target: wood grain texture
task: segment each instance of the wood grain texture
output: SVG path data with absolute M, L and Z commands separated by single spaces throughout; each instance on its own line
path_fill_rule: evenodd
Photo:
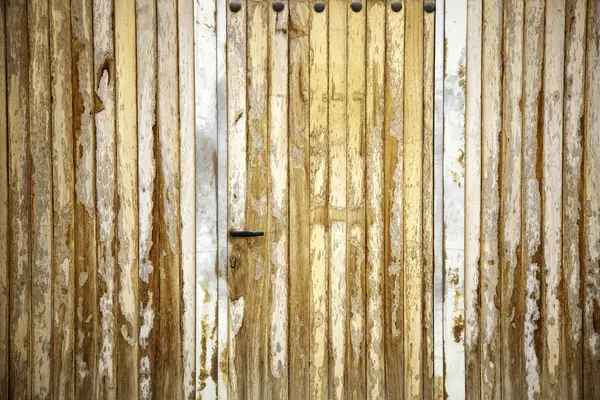
M 328 272 L 327 268 L 329 255 L 328 251 L 327 206 L 329 182 L 327 149 L 328 143 L 328 121 L 327 117 L 328 103 L 328 75 L 327 48 L 328 33 L 327 24 L 329 11 L 327 7 L 322 13 L 311 12 L 309 38 L 310 49 L 309 72 L 310 76 L 309 97 L 309 121 L 310 194 L 309 198 L 310 206 L 310 280 L 311 284 L 310 299 L 310 398 L 326 398 L 329 385 L 328 358 Z
M 597 150 L 600 146 L 600 79 L 598 79 L 600 71 L 600 5 L 598 1 L 588 1 L 587 16 L 586 59 L 585 79 L 586 85 L 584 127 L 584 210 L 583 214 L 584 232 L 584 264 L 583 339 L 583 393 L 585 397 L 595 398 L 600 396 L 600 384 L 597 378 L 600 372 L 600 231 L 598 227 L 600 223 L 600 156 Z
M 310 1 L 305 0 L 290 2 L 289 39 L 289 163 L 289 190 L 291 194 L 289 200 L 289 310 L 289 373 L 292 378 L 289 383 L 289 397 L 295 399 L 308 398 L 310 389 L 310 317 L 309 308 L 311 284 L 309 264 L 310 250 L 307 244 L 310 239 L 310 202 L 309 115 L 309 21 L 311 10 Z
M 482 188 L 481 211 L 482 215 L 481 246 L 481 324 L 480 328 L 481 334 L 481 398 L 497 399 L 501 398 L 500 319 L 501 290 L 499 258 L 499 231 L 498 227 L 500 206 L 500 141 L 502 101 L 501 87 L 502 83 L 502 22 L 503 10 L 501 2 L 485 2 L 483 7 L 482 56 L 482 76 L 486 77 L 482 82 Z
M 138 299 L 140 310 L 138 319 L 139 331 L 139 347 L 138 351 L 139 367 L 139 396 L 144 399 L 149 399 L 158 380 L 158 367 L 159 307 L 160 292 L 158 268 L 160 258 L 158 245 L 159 239 L 158 217 L 159 213 L 157 163 L 158 142 L 156 125 L 157 121 L 157 48 L 156 3 L 152 1 L 136 1 L 137 92 L 138 182 L 138 219 L 139 227 L 138 234 L 139 248 Z
M 97 281 L 98 322 L 99 326 L 97 349 L 98 353 L 97 364 L 97 385 L 94 393 L 97 398 L 116 399 L 116 346 L 118 333 L 116 322 L 117 312 L 115 308 L 116 296 L 116 238 L 118 234 L 116 216 L 116 167 L 115 94 L 114 34 L 112 21 L 113 5 L 111 0 L 94 1 L 93 7 L 94 51 L 93 67 L 94 71 L 94 113 L 96 148 L 97 257 L 98 264 Z
M 88 395 L 97 385 L 97 366 L 96 362 L 97 326 L 96 279 L 97 267 L 96 236 L 95 151 L 96 147 L 94 131 L 93 108 L 94 99 L 93 94 L 93 17 L 92 0 L 72 1 L 71 14 L 71 27 L 72 39 L 71 48 L 73 60 L 72 75 L 73 89 L 73 118 L 75 185 L 75 219 L 77 228 L 75 232 L 75 300 L 77 311 L 75 322 L 76 331 L 75 366 L 76 372 L 75 397 L 80 398 Z
M 386 54 L 385 77 L 387 84 L 385 90 L 385 101 L 384 172 L 386 189 L 384 193 L 385 255 L 385 320 L 386 350 L 385 354 L 386 388 L 393 399 L 394 395 L 399 398 L 403 396 L 405 381 L 404 373 L 406 368 L 404 347 L 405 331 L 404 311 L 405 303 L 405 266 L 403 261 L 404 253 L 404 160 L 404 59 L 405 31 L 405 7 L 399 12 L 393 12 L 389 4 L 386 4 Z
M 114 15 L 115 64 L 116 80 L 115 84 L 116 104 L 116 177 L 117 225 L 117 286 L 118 290 L 116 318 L 116 360 L 119 371 L 127 371 L 116 375 L 118 397 L 138 397 L 138 343 L 139 327 L 138 323 L 139 305 L 137 300 L 139 271 L 138 264 L 138 178 L 136 173 L 138 160 L 137 121 L 136 104 L 136 64 L 135 3 L 131 0 L 115 2 Z
M 468 0 L 467 5 L 466 69 L 465 130 L 466 128 L 465 145 L 465 246 L 464 252 L 465 324 L 464 338 L 465 344 L 465 396 L 470 399 L 478 399 L 480 395 L 480 384 L 481 380 L 480 371 L 480 311 L 479 307 L 480 295 L 480 262 L 481 248 L 480 244 L 481 224 L 481 156 L 482 147 L 481 136 L 481 118 L 482 108 L 481 93 L 482 81 L 481 77 L 482 41 L 482 0 Z
M 7 94 L 8 104 L 7 112 L 8 132 L 8 181 L 10 188 L 8 195 L 8 268 L 9 315 L 8 322 L 9 341 L 8 378 L 10 384 L 8 398 L 28 398 L 31 394 L 30 324 L 29 312 L 31 297 L 30 284 L 31 280 L 30 261 L 31 254 L 29 236 L 30 222 L 30 197 L 31 191 L 29 179 L 31 169 L 30 164 L 29 142 L 28 65 L 29 61 L 26 2 L 13 1 L 6 5 L 6 31 L 11 32 L 6 41 L 7 78 L 8 82 Z M 61 370 L 59 362 L 57 370 Z
M 524 1 L 512 0 L 504 3 L 503 60 L 503 86 L 502 91 L 503 103 L 500 173 L 501 184 L 500 195 L 500 215 L 499 219 L 500 239 L 499 250 L 500 254 L 501 298 L 500 318 L 502 370 L 502 397 L 517 398 L 524 394 L 524 349 L 523 344 L 525 305 L 525 284 L 520 251 L 522 227 L 521 209 L 522 201 L 522 119 L 521 104 L 522 94 Z
M 346 6 L 348 35 L 347 44 L 347 100 L 346 104 L 347 166 L 346 197 L 347 201 L 346 288 L 347 292 L 346 299 L 346 345 L 347 397 L 354 399 L 363 398 L 366 392 L 366 344 L 365 329 L 366 325 L 365 270 L 366 253 L 365 248 L 365 213 L 366 183 L 365 179 L 366 129 L 365 107 L 366 95 L 366 72 L 365 68 L 366 52 L 366 13 L 356 13 Z
M 31 260 L 32 282 L 31 321 L 31 356 L 34 367 L 31 392 L 33 398 L 41 399 L 50 397 L 51 386 L 52 294 L 52 142 L 50 112 L 50 69 L 49 12 L 48 1 L 31 2 L 28 12 L 29 44 L 31 61 L 29 67 L 29 99 L 31 132 L 29 142 L 32 163 L 31 184 L 31 240 L 32 256 Z
M 9 223 L 8 190 L 9 186 L 8 167 L 7 105 L 7 70 L 6 13 L 5 3 L 0 8 L 0 144 L 0 181 L 0 226 L 0 323 L 1 327 L 0 332 L 0 397 L 8 397 L 9 393 L 9 266 L 8 227 Z

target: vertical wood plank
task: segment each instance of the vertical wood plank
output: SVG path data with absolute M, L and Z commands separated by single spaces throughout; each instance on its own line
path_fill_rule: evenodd
M 346 397 L 345 372 L 345 355 L 346 351 L 345 330 L 347 314 L 346 305 L 347 236 L 346 215 L 346 183 L 347 141 L 346 137 L 347 61 L 347 0 L 332 0 L 328 2 L 329 14 L 329 23 L 328 90 L 329 101 L 328 106 L 329 170 L 328 226 L 329 232 L 329 277 L 329 344 L 329 376 L 330 384 L 328 398 L 339 399 Z
M 500 196 L 501 200 L 499 221 L 500 237 L 501 304 L 500 314 L 502 377 L 502 396 L 508 398 L 522 398 L 524 383 L 524 359 L 523 346 L 525 299 L 523 272 L 523 267 L 519 250 L 521 245 L 521 209 L 522 201 L 521 182 L 522 150 L 522 116 L 521 109 L 523 62 L 523 20 L 524 2 L 519 0 L 511 0 L 504 3 L 503 62 L 503 87 L 502 91 L 503 103 L 500 170 L 501 178 Z
M 7 62 L 6 19 L 6 13 L 5 2 L 0 7 L 0 144 L 0 181 L 0 225 L 0 323 L 2 327 L 0 331 L 0 397 L 8 397 L 9 393 L 9 323 L 9 267 L 8 227 L 9 223 L 8 206 L 8 166 L 7 107 Z
M 598 228 L 600 224 L 600 156 L 597 150 L 600 146 L 600 81 L 598 77 L 600 73 L 600 6 L 599 1 L 588 1 L 587 18 L 587 34 L 586 75 L 584 151 L 584 239 L 585 262 L 584 269 L 584 310 L 583 333 L 583 380 L 585 397 L 595 398 L 600 396 L 600 384 L 597 378 L 600 374 L 600 232 Z
M 423 398 L 428 399 L 434 399 L 434 350 L 433 327 L 434 321 L 433 317 L 434 251 L 434 155 L 434 79 L 435 31 L 435 13 L 429 12 L 424 14 L 424 28 L 423 90 L 423 222 L 423 353 Z
M 138 183 L 137 174 L 132 172 L 137 170 L 138 163 L 136 97 L 136 61 L 135 4 L 133 0 L 115 2 L 114 12 L 116 89 L 116 141 L 117 229 L 118 294 L 116 357 L 118 371 L 127 371 L 117 375 L 117 397 L 133 398 L 138 396 L 138 301 L 137 297 L 138 289 Z M 164 339 L 173 337 L 165 332 Z
M 310 183 L 309 134 L 309 20 L 312 10 L 308 0 L 290 2 L 289 51 L 289 132 L 290 137 L 289 156 L 290 217 L 289 226 L 290 247 L 289 260 L 289 296 L 290 301 L 289 330 L 289 373 L 292 378 L 289 383 L 289 398 L 309 398 L 310 383 L 309 374 L 310 341 L 309 334 L 310 271 L 309 266 L 310 217 L 309 188 Z
M 542 244 L 544 265 L 542 277 L 542 331 L 543 341 L 541 386 L 543 398 L 566 398 L 567 394 L 565 384 L 567 380 L 566 360 L 567 356 L 564 333 L 564 288 L 561 245 L 562 241 L 562 173 L 563 145 L 563 115 L 565 12 L 565 0 L 547 0 L 546 5 L 546 19 L 543 81 L 544 95 L 543 119 L 542 208 Z
M 383 151 L 385 100 L 384 76 L 385 72 L 385 3 L 381 1 L 371 1 L 366 4 L 367 19 L 366 110 L 367 137 L 366 150 L 367 217 L 366 238 L 367 269 L 366 274 L 367 310 L 366 326 L 367 364 L 367 398 L 373 399 L 385 396 L 385 345 L 383 308 L 384 304 L 384 201 L 384 168 Z
M 328 215 L 326 204 L 328 197 L 328 156 L 327 152 L 328 140 L 328 121 L 327 117 L 328 103 L 328 68 L 327 53 L 328 31 L 327 26 L 329 10 L 327 6 L 322 13 L 311 12 L 309 40 L 310 44 L 310 78 L 309 99 L 310 109 L 309 113 L 310 175 L 310 259 L 311 289 L 310 320 L 310 397 L 326 399 L 328 387 L 328 364 L 327 360 L 328 348 L 328 277 L 327 268 L 329 255 L 327 246 L 328 238 L 327 221 Z
M 246 152 L 247 143 L 246 64 L 247 51 L 246 40 L 246 4 L 244 0 L 239 11 L 233 13 L 228 7 L 226 32 L 227 44 L 226 48 L 227 76 L 227 148 L 228 216 L 228 229 L 245 229 L 247 161 Z M 239 271 L 233 271 L 229 281 L 228 298 L 228 394 L 232 399 L 244 398 L 243 383 L 238 381 L 238 364 L 244 360 L 236 360 L 237 354 L 237 336 L 244 322 L 245 312 L 245 303 L 244 296 L 237 296 L 233 274 Z M 240 256 L 244 250 L 243 243 L 229 241 L 228 255 L 232 260 Z M 221 390 L 224 385 L 219 385 L 219 397 L 223 396 Z
M 289 262 L 288 253 L 289 228 L 288 141 L 288 36 L 289 1 L 281 12 L 277 12 L 270 8 L 269 27 L 269 66 L 270 80 L 268 85 L 269 107 L 268 147 L 269 165 L 268 230 L 268 251 L 270 262 L 267 271 L 270 271 L 270 312 L 269 361 L 271 398 L 287 399 L 288 395 L 288 266 Z
M 386 4 L 386 32 L 385 103 L 384 169 L 385 185 L 384 199 L 385 251 L 385 338 L 386 391 L 392 397 L 402 397 L 404 390 L 405 356 L 404 349 L 405 329 L 404 320 L 405 294 L 403 253 L 404 241 L 403 191 L 404 173 L 404 77 L 405 7 L 397 13 L 391 10 L 391 4 Z
M 481 243 L 481 327 L 481 398 L 499 399 L 501 394 L 500 323 L 499 316 L 501 300 L 500 295 L 499 236 L 498 228 L 500 201 L 500 179 L 499 175 L 500 165 L 500 141 L 502 101 L 501 95 L 502 73 L 501 67 L 502 45 L 502 21 L 503 11 L 501 2 L 484 2 L 483 8 L 482 67 L 482 187 L 481 212 L 482 216 Z
M 116 152 L 115 129 L 115 76 L 113 32 L 113 0 L 97 0 L 93 2 L 94 58 L 94 114 L 96 145 L 97 250 L 98 270 L 96 277 L 99 329 L 97 347 L 98 354 L 97 381 L 95 392 L 97 398 L 116 399 L 116 335 L 121 334 L 117 331 L 115 304 L 116 233 Z
M 178 294 L 181 298 L 180 311 L 182 315 L 182 344 L 181 351 L 183 359 L 182 379 L 183 389 L 183 397 L 189 399 L 195 399 L 195 361 L 196 357 L 195 334 L 196 299 L 195 282 L 196 278 L 195 267 L 195 148 L 194 111 L 195 107 L 194 90 L 194 0 L 179 0 L 177 12 L 178 24 L 179 86 L 180 130 L 180 196 L 181 240 L 180 249 L 175 249 L 181 252 L 181 288 Z
M 434 84 L 435 88 L 434 109 L 434 274 L 433 278 L 434 304 L 434 396 L 436 400 L 444 398 L 444 362 L 443 355 L 444 351 L 443 334 L 443 211 L 443 146 L 444 88 L 445 18 L 445 5 L 443 0 L 438 0 L 436 4 L 435 20 L 435 49 Z
M 406 361 L 404 394 L 406 398 L 420 398 L 422 394 L 422 307 L 423 285 L 422 276 L 423 268 L 422 239 L 423 149 L 423 2 L 416 0 L 406 1 L 405 27 L 404 94 L 404 200 L 404 251 L 405 301 L 404 314 L 405 336 L 405 357 Z
M 346 349 L 347 396 L 356 399 L 365 397 L 366 381 L 365 300 L 365 290 L 366 286 L 365 275 L 365 199 L 366 195 L 365 166 L 366 139 L 365 126 L 366 77 L 365 72 L 366 46 L 365 38 L 366 30 L 366 12 L 355 13 L 346 3 L 348 32 L 347 47 L 347 104 L 346 108 L 347 122 L 346 130 L 347 140 L 347 245 L 347 262 L 346 285 L 347 291 L 346 308 L 347 312 Z
M 465 246 L 464 250 L 465 264 L 464 278 L 465 292 L 465 330 L 464 334 L 465 346 L 465 394 L 467 399 L 480 399 L 480 310 L 479 306 L 480 298 L 480 259 L 481 249 L 480 245 L 481 223 L 481 145 L 481 123 L 482 103 L 481 99 L 482 37 L 482 0 L 468 0 L 467 5 L 466 87 L 466 101 L 465 180 Z
M 95 361 L 97 357 L 96 348 L 97 341 L 96 284 L 97 261 L 96 257 L 95 154 L 96 149 L 92 111 L 93 101 L 93 30 L 92 0 L 72 1 L 71 12 L 72 51 L 73 63 L 72 73 L 73 91 L 73 128 L 75 151 L 75 218 L 77 228 L 75 234 L 75 292 L 77 312 L 75 319 L 76 329 L 75 370 L 75 398 L 88 397 L 96 386 L 97 372 Z
M 53 397 L 62 398 L 74 398 L 75 381 L 74 360 L 74 318 L 75 314 L 74 269 L 75 258 L 74 245 L 74 155 L 72 117 L 72 76 L 71 71 L 72 59 L 70 26 L 71 8 L 68 0 L 56 0 L 51 2 L 51 63 L 53 108 L 52 112 L 53 156 L 53 201 L 54 205 L 53 248 L 54 290 L 53 307 L 54 311 L 53 352 Z
M 9 398 L 28 398 L 31 394 L 30 328 L 29 315 L 31 293 L 30 289 L 31 273 L 29 268 L 31 255 L 29 238 L 30 222 L 30 195 L 31 191 L 29 179 L 30 174 L 28 94 L 28 54 L 27 7 L 25 1 L 11 1 L 6 7 L 7 34 L 6 47 L 8 89 L 7 87 L 8 107 L 7 117 L 8 125 L 8 198 L 9 217 L 8 230 L 8 265 L 10 265 L 8 274 L 9 312 L 9 361 L 8 365 L 9 377 Z M 60 369 L 60 357 L 57 368 Z
M 157 43 L 158 67 L 157 90 L 157 118 L 159 149 L 157 168 L 159 179 L 159 247 L 160 299 L 159 303 L 160 321 L 160 332 L 157 383 L 155 395 L 159 397 L 167 397 L 182 398 L 183 383 L 182 374 L 183 362 L 182 358 L 181 303 L 181 230 L 180 197 L 181 193 L 180 178 L 180 111 L 179 107 L 177 41 L 177 5 L 173 2 L 158 2 L 157 7 L 157 26 L 158 30 Z
M 541 341 L 540 316 L 541 298 L 540 276 L 542 267 L 541 242 L 541 167 L 542 103 L 542 81 L 544 30 L 544 0 L 536 1 L 527 1 L 525 5 L 524 43 L 523 54 L 523 99 L 522 202 L 522 256 L 525 272 L 525 303 L 524 336 L 523 341 L 525 362 L 524 369 L 525 388 L 528 399 L 540 398 Z
M 50 85 L 49 10 L 47 1 L 36 1 L 30 3 L 28 11 L 29 43 L 31 62 L 29 68 L 29 99 L 31 132 L 29 142 L 32 163 L 31 184 L 32 201 L 31 206 L 31 240 L 32 256 L 31 263 L 32 279 L 31 324 L 32 393 L 32 397 L 37 399 L 49 398 L 51 389 L 52 291 L 52 141 L 50 116 L 51 108 Z
M 158 214 L 159 210 L 158 195 L 158 180 L 156 171 L 157 147 L 156 120 L 157 108 L 157 38 L 156 1 L 138 0 L 136 3 L 137 89 L 138 165 L 138 201 L 139 245 L 138 302 L 140 309 L 138 320 L 139 331 L 139 347 L 138 351 L 139 369 L 139 396 L 143 399 L 150 399 L 158 379 L 157 365 L 159 332 L 158 327 L 160 292 L 159 275 L 157 270 L 160 258 L 159 251 Z
M 203 0 L 194 7 L 195 71 L 195 134 L 196 218 L 196 392 L 202 398 L 216 398 L 217 394 L 218 355 L 217 350 L 217 290 L 218 286 L 217 267 L 218 244 L 217 239 L 217 168 L 218 151 L 217 78 L 216 4 L 215 0 Z
M 464 289 L 465 209 L 465 92 L 466 87 L 465 74 L 467 27 L 465 23 L 467 15 L 467 1 L 461 0 L 453 3 L 451 7 L 445 8 L 445 41 L 453 45 L 448 45 L 445 52 L 444 107 L 444 186 L 443 191 L 444 237 L 444 362 L 446 367 L 445 376 L 445 391 L 449 397 L 464 398 L 465 393 L 464 310 Z
M 564 329 L 566 352 L 567 396 L 574 399 L 582 398 L 583 372 L 582 349 L 582 298 L 581 261 L 583 256 L 580 252 L 581 244 L 580 233 L 583 227 L 582 214 L 583 188 L 582 175 L 583 149 L 585 66 L 586 44 L 585 40 L 586 16 L 586 0 L 568 0 L 566 6 L 565 57 L 564 75 L 565 79 L 563 157 L 563 206 L 562 249 L 563 279 L 565 279 L 565 314 Z

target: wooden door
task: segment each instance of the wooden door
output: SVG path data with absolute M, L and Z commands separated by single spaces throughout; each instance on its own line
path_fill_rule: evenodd
M 431 395 L 433 384 L 433 291 L 433 80 L 434 14 L 425 12 L 422 0 L 403 1 L 400 11 L 393 2 L 332 0 L 326 3 L 303 1 L 286 2 L 246 1 L 229 3 L 227 26 L 228 229 L 265 232 L 263 237 L 241 238 L 229 236 L 229 393 L 232 398 L 364 398 Z

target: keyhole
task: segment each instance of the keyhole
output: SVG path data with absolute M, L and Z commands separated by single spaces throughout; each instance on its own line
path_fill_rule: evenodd
M 230 258 L 230 267 L 233 269 L 237 268 L 236 267 L 236 257 L 232 256 Z

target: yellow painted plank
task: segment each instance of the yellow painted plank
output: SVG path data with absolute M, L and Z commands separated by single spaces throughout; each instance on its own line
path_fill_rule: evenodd
M 76 379 L 75 384 L 75 397 L 79 398 L 87 396 L 93 391 L 97 384 L 97 368 L 96 359 L 97 327 L 96 276 L 97 270 L 96 247 L 96 232 L 95 157 L 96 147 L 94 131 L 93 108 L 93 30 L 92 0 L 72 1 L 71 16 L 73 75 L 73 132 L 75 144 L 75 217 L 77 229 L 75 233 L 75 293 L 77 312 L 75 320 L 77 342 L 75 352 Z
M 74 288 L 75 284 L 74 265 L 75 261 L 74 236 L 74 141 L 72 125 L 72 76 L 71 71 L 72 61 L 70 21 L 70 4 L 67 0 L 51 1 L 51 61 L 52 87 L 53 183 L 54 220 L 53 233 L 53 280 L 54 297 L 53 302 L 54 318 L 53 343 L 53 397 L 62 398 L 72 398 L 74 394 L 75 372 L 74 367 L 75 319 Z
M 118 397 L 126 398 L 138 397 L 138 325 L 139 305 L 137 297 L 138 289 L 138 190 L 137 168 L 138 164 L 136 93 L 136 46 L 135 23 L 135 5 L 133 0 L 115 2 L 114 10 L 116 93 L 116 159 L 117 233 L 117 282 L 118 292 L 116 301 L 118 305 L 116 313 L 116 360 L 118 371 L 127 371 L 116 376 Z
M 502 106 L 501 97 L 502 72 L 501 67 L 502 41 L 502 2 L 486 2 L 483 7 L 482 60 L 482 76 L 487 78 L 482 80 L 482 159 L 481 163 L 482 173 L 482 186 L 481 211 L 482 215 L 481 246 L 481 327 L 481 360 L 481 398 L 499 399 L 501 395 L 500 322 L 499 318 L 500 306 L 500 292 L 499 239 L 498 222 L 500 205 L 499 170 L 501 115 Z
M 48 1 L 36 1 L 30 3 L 28 11 L 29 43 L 31 61 L 29 67 L 29 101 L 31 134 L 29 141 L 32 165 L 31 183 L 32 199 L 31 220 L 32 274 L 36 278 L 32 280 L 31 321 L 32 394 L 33 398 L 46 398 L 50 396 L 51 385 L 52 295 L 52 145 L 50 114 L 51 110 L 50 83 L 49 12 Z
M 503 62 L 503 87 L 502 91 L 503 103 L 501 146 L 501 158 L 500 218 L 499 222 L 501 233 L 500 243 L 501 299 L 501 322 L 502 396 L 509 398 L 523 397 L 524 375 L 524 359 L 523 344 L 525 305 L 525 283 L 522 278 L 523 274 L 523 266 L 519 252 L 521 241 L 522 224 L 521 217 L 522 194 L 521 190 L 522 142 L 522 116 L 521 109 L 523 62 L 523 42 L 524 2 L 520 0 L 511 0 L 504 3 Z
M 158 30 L 157 43 L 157 102 L 158 158 L 157 169 L 159 185 L 159 262 L 158 266 L 160 277 L 160 300 L 159 305 L 160 319 L 158 347 L 157 384 L 153 395 L 160 397 L 182 398 L 183 390 L 182 370 L 183 366 L 182 352 L 181 309 L 181 225 L 180 202 L 181 189 L 180 176 L 180 141 L 181 137 L 178 82 L 177 33 L 177 8 L 175 2 L 158 2 L 157 7 L 157 26 Z
M 383 151 L 385 100 L 384 76 L 385 72 L 385 3 L 381 1 L 370 1 L 366 5 L 367 19 L 366 37 L 367 43 L 366 86 L 366 183 L 367 187 L 366 212 L 366 252 L 367 256 L 366 277 L 367 308 L 366 329 L 367 363 L 367 376 L 366 389 L 368 399 L 382 398 L 385 392 L 385 375 L 384 301 L 384 166 Z
M 116 184 L 115 109 L 115 76 L 113 30 L 113 4 L 111 0 L 97 0 L 93 2 L 94 56 L 94 114 L 96 147 L 97 247 L 98 272 L 96 278 L 99 330 L 97 339 L 98 363 L 98 374 L 95 394 L 97 398 L 116 399 L 116 337 L 119 333 L 116 328 L 116 311 L 115 307 L 116 295 L 115 277 L 116 257 L 115 239 L 117 234 L 116 223 Z
M 289 233 L 290 237 L 289 270 L 290 309 L 289 322 L 289 374 L 294 378 L 289 381 L 289 398 L 308 398 L 310 387 L 309 359 L 310 355 L 310 314 L 309 310 L 310 296 L 310 271 L 309 266 L 310 214 L 309 192 L 310 186 L 309 133 L 309 36 L 309 22 L 310 14 L 313 10 L 308 0 L 290 2 L 289 65 L 289 127 L 290 131 L 289 162 L 290 192 Z
M 386 52 L 385 79 L 387 83 L 385 89 L 385 120 L 384 147 L 385 188 L 384 197 L 385 253 L 385 338 L 386 391 L 391 394 L 403 395 L 405 386 L 404 375 L 406 364 L 404 346 L 405 333 L 404 314 L 405 301 L 404 266 L 404 161 L 404 78 L 405 6 L 398 12 L 394 12 L 389 1 L 386 5 Z
M 8 323 L 9 339 L 8 352 L 9 389 L 8 398 L 29 397 L 31 393 L 31 374 L 32 366 L 30 356 L 30 306 L 31 294 L 30 287 L 31 273 L 30 269 L 31 255 L 29 238 L 30 222 L 30 196 L 31 190 L 29 180 L 30 172 L 28 96 L 28 62 L 27 17 L 26 3 L 22 1 L 16 1 L 6 4 L 6 31 L 11 33 L 6 38 L 7 78 L 8 166 L 8 211 L 9 215 L 8 228 L 8 292 L 9 316 Z M 56 370 L 60 370 L 60 358 L 57 358 Z M 67 328 L 71 326 L 67 321 Z
M 328 34 L 327 23 L 329 10 L 326 6 L 323 12 L 311 11 L 309 38 L 310 46 L 310 59 L 309 74 L 310 78 L 309 99 L 310 186 L 310 280 L 311 284 L 310 319 L 310 398 L 326 398 L 328 394 L 328 300 L 328 242 L 327 215 L 328 187 L 328 159 L 327 155 L 328 137 L 328 121 L 327 117 L 328 103 L 328 77 L 327 46 Z
M 346 113 L 347 123 L 346 127 L 347 143 L 347 233 L 346 310 L 347 315 L 346 344 L 347 395 L 351 398 L 363 398 L 366 392 L 366 349 L 365 328 L 366 324 L 365 271 L 365 210 L 366 185 L 365 178 L 365 160 L 366 144 L 365 121 L 366 72 L 365 68 L 366 48 L 366 12 L 355 13 L 346 3 L 348 32 L 347 47 L 347 94 Z
M 8 206 L 8 149 L 7 126 L 7 91 L 6 38 L 6 10 L 3 4 L 0 8 L 0 143 L 4 144 L 0 148 L 0 190 L 0 326 L 0 380 L 0 397 L 8 397 L 9 393 L 9 313 L 8 297 L 9 293 L 9 270 L 8 225 L 9 221 Z
M 328 398 L 339 399 L 346 397 L 345 370 L 347 301 L 346 278 L 347 259 L 346 190 L 347 179 L 346 175 L 347 151 L 346 129 L 347 69 L 347 12 L 348 6 L 346 0 L 332 0 L 328 2 L 329 19 L 328 94 L 329 98 L 328 111 L 329 164 L 328 229 L 330 234 L 328 243 L 330 256 L 328 265 L 329 275 L 329 357 L 329 389 Z

